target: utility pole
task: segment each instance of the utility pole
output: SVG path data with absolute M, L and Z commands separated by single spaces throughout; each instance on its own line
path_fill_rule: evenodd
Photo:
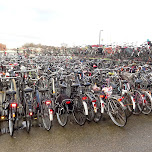
M 100 41 L 101 35 L 101 31 L 102 31 L 104 30 L 100 30 L 99 33 L 99 47 L 100 45 Z

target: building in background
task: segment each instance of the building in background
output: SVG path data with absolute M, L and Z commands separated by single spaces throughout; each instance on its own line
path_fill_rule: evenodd
M 6 51 L 6 45 L 5 45 L 1 43 L 0 44 L 0 51 Z

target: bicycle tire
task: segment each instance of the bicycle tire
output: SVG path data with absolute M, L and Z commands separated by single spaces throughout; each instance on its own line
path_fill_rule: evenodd
M 75 99 L 74 97 L 74 107 L 73 116 L 77 124 L 81 126 L 85 124 L 86 120 L 86 117 L 84 113 L 84 108 L 80 97 L 76 97 Z
M 142 113 L 143 107 L 143 101 L 144 103 L 142 96 L 142 95 L 138 90 L 134 90 L 133 95 L 135 102 L 135 108 L 133 112 L 133 114 L 138 115 Z
M 152 110 L 152 99 L 148 92 L 144 91 L 142 93 L 144 96 L 144 104 L 143 108 L 142 113 L 146 115 L 150 114 Z
M 68 119 L 68 115 L 67 111 L 64 106 L 61 106 L 57 108 L 57 112 L 56 113 L 58 122 L 63 128 L 67 123 Z
M 42 125 L 42 119 L 40 110 L 38 110 L 37 113 L 37 124 L 40 128 Z
M 125 107 L 126 107 L 125 111 L 127 116 L 127 118 L 131 116 L 133 113 L 133 109 L 134 111 L 133 107 L 133 103 L 134 101 L 132 99 L 131 95 L 128 93 L 126 93 L 124 97 L 123 95 L 124 98 L 123 101 L 122 101 Z
M 26 131 L 29 133 L 31 129 L 31 120 L 28 116 L 28 118 L 26 118 Z
M 114 124 L 120 127 L 124 127 L 126 125 L 127 121 L 127 117 L 125 111 L 125 110 L 120 103 L 120 101 L 119 103 L 116 99 L 112 98 L 109 98 L 108 101 L 108 113 L 110 117 Z
M 9 130 L 10 136 L 13 136 L 14 132 L 14 122 L 11 118 L 11 113 L 9 113 Z
M 94 113 L 94 122 L 96 122 L 96 123 L 100 121 L 102 117 L 101 108 L 100 100 L 98 95 L 95 95 L 96 99 L 97 111 L 98 112 Z
M 29 109 L 27 104 L 26 106 L 26 131 L 29 133 L 31 129 L 31 117 L 29 115 Z
M 26 125 L 26 131 L 29 133 L 31 129 L 32 121 L 31 116 L 28 114 L 30 113 L 29 106 L 29 102 L 33 101 L 32 100 L 32 93 L 30 92 L 27 94 L 29 95 L 27 101 L 25 100 L 26 101 L 25 104 L 26 102 L 25 107 L 25 111 Z
M 52 125 L 52 121 L 50 121 L 49 110 L 47 106 L 43 103 L 42 110 L 42 115 L 41 113 L 42 117 L 42 120 L 44 128 L 48 131 L 51 129 Z
M 94 110 L 92 105 L 93 104 L 88 101 L 87 103 L 88 111 L 87 119 L 89 122 L 93 121 L 94 117 Z

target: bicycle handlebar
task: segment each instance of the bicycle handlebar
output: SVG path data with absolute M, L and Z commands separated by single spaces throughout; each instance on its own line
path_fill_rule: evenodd
M 32 72 L 36 72 L 38 70 L 36 69 L 31 69 L 33 70 L 28 70 L 18 71 L 14 71 L 14 73 L 23 73 Z

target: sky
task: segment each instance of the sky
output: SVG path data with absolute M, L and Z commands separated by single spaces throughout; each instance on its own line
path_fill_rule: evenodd
M 140 43 L 144 42 L 148 39 L 152 40 L 152 23 L 151 19 L 152 13 L 152 4 L 151 0 L 12 0 L 0 0 L 0 43 L 6 44 L 7 48 L 15 48 L 20 47 L 26 43 L 33 43 L 37 44 L 40 43 L 44 45 L 56 46 L 60 46 L 66 44 L 69 46 L 79 46 L 88 45 L 99 44 L 99 33 L 102 29 L 101 33 L 100 44 L 105 44 L 114 42 L 120 44 L 124 42 L 129 42 Z

